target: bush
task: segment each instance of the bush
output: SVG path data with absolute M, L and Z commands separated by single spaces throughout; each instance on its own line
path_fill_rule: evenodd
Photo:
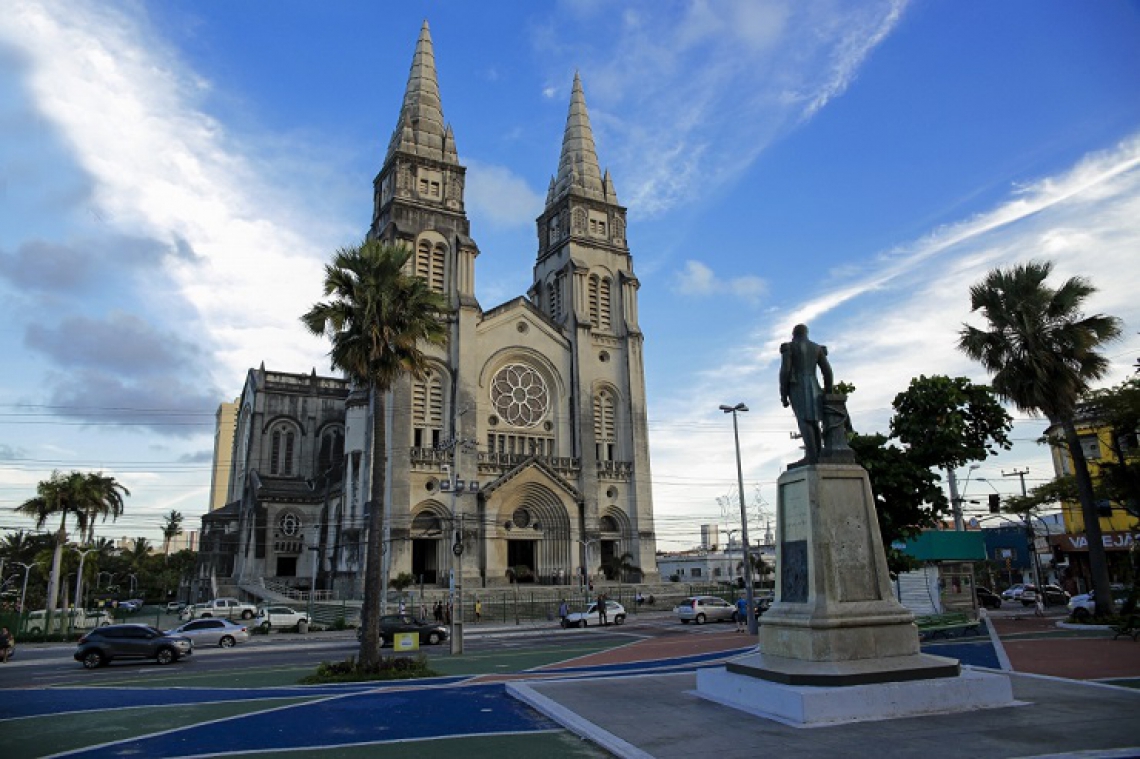
M 369 667 L 362 666 L 353 656 L 341 662 L 321 662 L 316 673 L 302 679 L 300 684 L 315 684 L 380 680 L 400 680 L 440 676 L 428 667 L 427 658 L 422 654 L 417 657 L 396 656 L 382 657 L 376 665 Z

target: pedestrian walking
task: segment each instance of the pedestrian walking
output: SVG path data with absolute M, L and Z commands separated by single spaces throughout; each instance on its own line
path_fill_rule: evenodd
M 1035 596 L 1035 616 L 1040 617 L 1045 616 L 1044 611 L 1043 592 L 1039 590 Z
M 437 624 L 441 624 L 443 620 L 443 606 L 441 601 L 437 600 L 433 608 L 433 618 Z
M 599 616 L 600 625 L 604 626 L 608 624 L 606 602 L 605 594 L 599 594 L 597 597 L 597 608 Z
M 566 619 L 569 613 L 567 600 L 563 597 L 560 601 L 558 613 L 559 613 L 560 623 L 562 627 L 566 627 Z
M 474 611 L 476 625 L 481 622 L 482 610 L 482 604 L 480 599 L 476 598 L 474 604 Z

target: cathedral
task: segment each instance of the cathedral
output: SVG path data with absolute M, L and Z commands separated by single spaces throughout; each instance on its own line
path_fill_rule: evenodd
M 367 237 L 411 248 L 410 267 L 450 301 L 448 344 L 429 349 L 430 373 L 423 381 L 405 377 L 395 385 L 387 405 L 388 468 L 383 543 L 388 576 L 406 573 L 427 585 L 446 585 L 454 571 L 468 588 L 502 586 L 514 580 L 567 585 L 601 575 L 646 581 L 657 579 L 641 329 L 638 324 L 637 283 L 625 234 L 627 218 L 609 174 L 600 170 L 581 81 L 575 75 L 558 166 L 537 224 L 538 246 L 528 293 L 484 311 L 475 296 L 477 247 L 464 206 L 465 173 L 451 127 L 444 119 L 428 23 L 419 36 L 399 116 L 374 187 L 374 209 Z M 237 403 L 226 504 L 204 516 L 196 597 L 256 587 L 314 588 L 340 598 L 361 597 L 369 490 L 371 398 L 342 379 L 271 371 L 251 369 Z M 219 432 L 214 461 L 229 437 Z

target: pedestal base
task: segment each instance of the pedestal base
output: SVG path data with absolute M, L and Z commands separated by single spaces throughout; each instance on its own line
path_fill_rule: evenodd
M 755 653 L 726 662 L 727 672 L 788 685 L 827 686 L 846 686 L 958 677 L 962 673 L 958 660 L 944 657 L 922 654 L 884 658 L 828 662 L 815 662 Z
M 1005 676 L 968 670 L 954 677 L 833 687 L 790 685 L 730 671 L 726 668 L 706 668 L 697 671 L 697 696 L 763 718 L 771 719 L 794 727 L 817 727 L 856 722 L 882 720 L 1019 705 L 1014 699 L 1009 678 Z

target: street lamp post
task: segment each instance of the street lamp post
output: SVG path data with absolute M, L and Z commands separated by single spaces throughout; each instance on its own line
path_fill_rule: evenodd
M 76 583 L 75 598 L 73 602 L 73 608 L 83 608 L 82 597 L 82 585 L 83 571 L 86 555 L 99 549 L 91 548 L 83 550 L 73 546 L 68 547 L 80 555 L 80 560 Z
M 755 612 L 754 595 L 749 539 L 748 535 L 747 518 L 743 480 L 737 417 L 738 413 L 747 412 L 749 408 L 743 403 L 739 403 L 734 406 L 723 405 L 719 407 L 724 413 L 732 413 L 736 457 L 742 526 L 742 550 L 744 555 L 748 625 L 749 633 L 755 637 L 758 633 L 758 625 Z
M 25 600 L 28 581 L 30 570 L 36 563 L 28 564 L 21 562 L 12 562 L 12 564 L 20 566 L 24 568 L 24 579 L 20 596 L 19 609 L 20 613 L 24 613 L 25 609 Z
M 462 610 L 463 606 L 462 589 L 462 577 L 463 567 L 462 556 L 464 548 L 463 522 L 462 515 L 457 513 L 458 503 L 457 499 L 458 471 L 447 464 L 443 464 L 442 468 L 448 478 L 451 497 L 452 528 L 456 538 L 452 547 L 452 575 L 451 579 L 453 598 L 451 622 L 451 654 L 460 656 L 464 650 Z
M 577 542 L 583 546 L 583 569 L 585 570 L 581 578 L 581 585 L 584 595 L 587 595 L 587 604 L 589 600 L 588 590 L 590 579 L 590 544 L 600 543 L 598 538 L 591 538 L 589 539 L 577 539 Z

